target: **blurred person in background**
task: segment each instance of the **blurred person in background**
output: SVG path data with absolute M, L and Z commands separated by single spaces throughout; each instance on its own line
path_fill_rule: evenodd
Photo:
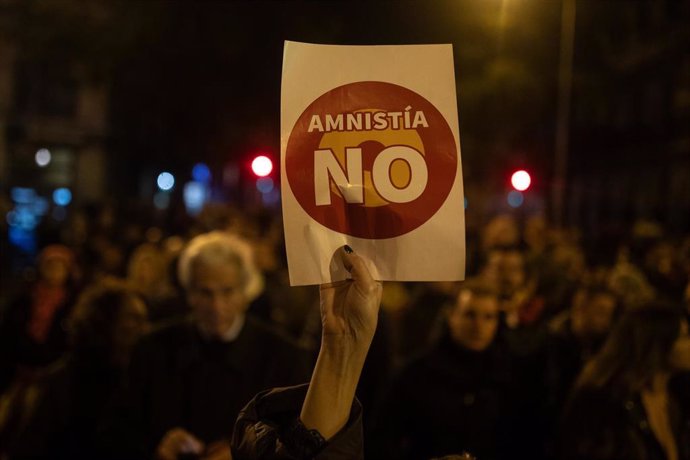
M 546 421 L 545 426 L 549 431 L 551 441 L 556 434 L 554 429 L 559 419 L 567 397 L 577 377 L 588 360 L 598 352 L 615 321 L 620 309 L 617 297 L 608 287 L 603 279 L 596 280 L 583 281 L 573 297 L 569 309 L 561 313 L 549 322 L 544 347 L 544 357 L 543 368 L 546 393 L 545 398 L 545 411 Z
M 520 243 L 520 230 L 516 219 L 512 216 L 506 214 L 502 214 L 494 217 L 485 225 L 481 233 L 481 247 L 484 254 L 488 253 L 492 248 L 517 247 Z
M 406 301 L 398 317 L 399 337 L 396 348 L 399 359 L 407 360 L 425 350 L 438 339 L 445 324 L 444 311 L 455 303 L 457 297 L 458 287 L 457 283 L 451 282 L 429 282 L 415 284 L 408 288 L 399 285 L 402 291 L 396 294 Z M 388 282 L 384 290 L 384 311 L 388 302 L 389 292 L 392 287 Z
M 520 431 L 528 425 L 528 417 L 522 417 L 521 426 L 512 426 L 519 406 L 517 395 L 521 394 L 520 381 L 509 353 L 496 339 L 499 326 L 499 298 L 492 288 L 477 282 L 466 282 L 461 287 L 454 306 L 447 312 L 447 331 L 435 345 L 409 363 L 395 379 L 383 410 L 381 455 L 389 458 L 410 459 L 428 458 L 467 451 L 479 458 L 489 460 L 503 458 L 520 444 Z
M 110 446 L 100 444 L 101 436 L 99 432 L 110 405 L 124 382 L 124 375 L 134 343 L 148 330 L 147 310 L 143 298 L 122 281 L 109 279 L 87 288 L 81 295 L 68 320 L 70 350 L 37 385 L 36 405 L 18 437 L 10 445 L 9 454 L 10 459 L 35 458 L 87 459 L 107 458 Z
M 531 319 L 530 303 L 534 293 L 535 281 L 528 278 L 524 255 L 517 247 L 507 247 L 505 248 L 493 248 L 487 254 L 485 262 L 480 272 L 481 279 L 495 289 L 501 301 L 501 308 L 504 314 L 506 324 L 512 328 L 516 328 Z
M 151 243 L 144 243 L 136 247 L 129 258 L 127 269 L 127 281 L 129 285 L 143 295 L 149 307 L 151 321 L 155 323 L 172 320 L 183 316 L 189 312 L 182 298 L 178 296 L 176 290 L 171 282 L 171 272 L 170 265 L 172 260 L 167 257 L 165 252 L 156 245 Z
M 487 255 L 486 262 L 481 271 L 479 278 L 493 288 L 499 296 L 501 319 L 499 329 L 499 340 L 506 343 L 512 352 L 524 357 L 531 357 L 537 353 L 543 340 L 542 325 L 542 318 L 545 307 L 545 301 L 538 291 L 539 280 L 535 274 L 528 273 L 524 254 L 520 249 L 513 247 L 506 248 L 493 248 Z
M 12 432 L 17 426 L 16 420 L 24 414 L 30 405 L 31 393 L 27 391 L 38 379 L 48 366 L 55 362 L 63 354 L 67 347 L 67 336 L 64 326 L 65 319 L 69 314 L 77 294 L 76 265 L 72 251 L 65 246 L 51 245 L 44 248 L 39 254 L 37 261 L 38 279 L 9 304 L 1 319 L 0 328 L 0 442 L 4 438 L 13 436 Z
M 556 232 L 544 254 L 541 266 L 536 267 L 539 278 L 539 290 L 544 301 L 543 319 L 547 320 L 569 308 L 571 299 L 587 271 L 587 265 L 584 251 L 577 236 L 567 231 Z
M 671 241 L 665 239 L 659 241 L 650 248 L 645 255 L 643 270 L 646 276 L 659 295 L 661 295 L 670 300 L 676 302 L 682 299 L 686 281 L 686 276 L 682 269 L 681 254 L 681 248 L 677 246 Z
M 622 303 L 624 310 L 630 310 L 635 309 L 655 299 L 656 293 L 653 287 L 649 282 L 647 278 L 640 268 L 632 263 L 626 250 L 622 250 L 608 278 L 609 287 L 618 296 Z
M 612 331 L 602 348 L 585 367 L 578 378 L 566 408 L 560 430 L 560 458 L 568 460 L 683 460 L 690 459 L 690 411 L 687 385 L 677 385 L 675 379 L 690 372 L 690 339 L 687 320 L 679 306 L 652 301 L 625 313 Z
M 204 446 L 202 458 L 230 458 L 229 430 L 242 407 L 258 392 L 269 387 L 297 384 L 307 380 L 311 357 L 285 337 L 246 313 L 249 303 L 258 296 L 263 288 L 263 280 L 254 265 L 250 246 L 238 237 L 221 232 L 211 232 L 193 238 L 183 251 L 178 265 L 179 277 L 192 313 L 191 317 L 162 327 L 143 339 L 135 349 L 130 367 L 127 412 L 123 426 L 124 458 L 144 458 L 175 459 L 188 452 L 189 446 Z

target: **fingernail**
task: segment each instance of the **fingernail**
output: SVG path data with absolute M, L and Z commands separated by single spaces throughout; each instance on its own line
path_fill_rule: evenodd
M 348 245 L 345 245 L 344 247 L 344 251 L 348 254 L 352 254 L 354 252 L 352 248 Z

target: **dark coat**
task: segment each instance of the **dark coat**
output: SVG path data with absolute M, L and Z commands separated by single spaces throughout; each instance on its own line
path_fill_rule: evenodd
M 625 396 L 601 389 L 583 388 L 574 392 L 565 410 L 560 429 L 559 459 L 568 460 L 666 460 L 666 454 L 652 431 L 639 394 Z M 690 460 L 690 418 L 687 409 L 680 404 L 672 386 L 669 406 L 671 421 L 679 451 L 679 460 Z
M 545 346 L 545 370 L 546 398 L 548 406 L 550 420 L 555 422 L 560 418 L 561 412 L 573 385 L 585 364 L 600 348 L 605 337 L 583 339 L 579 339 L 572 333 L 570 316 L 561 316 L 561 321 L 553 322 L 549 330 Z
M 70 291 L 60 307 L 56 310 L 45 343 L 36 343 L 27 333 L 27 329 L 31 316 L 31 307 L 33 303 L 33 299 L 30 288 L 9 304 L 6 310 L 0 319 L 0 394 L 8 388 L 12 381 L 19 366 L 26 366 L 30 368 L 43 368 L 57 361 L 68 348 L 65 321 L 69 315 L 75 300 L 74 291 Z
M 298 453 L 301 441 L 290 436 L 289 426 L 299 415 L 308 388 L 307 384 L 288 388 L 281 388 L 265 391 L 256 396 L 241 412 L 236 423 L 232 440 L 233 459 L 238 460 L 278 459 L 295 460 L 303 458 Z M 318 460 L 363 460 L 362 406 L 355 398 L 347 424 L 311 459 Z
M 29 458 L 34 459 L 86 459 L 103 458 L 109 447 L 101 444 L 99 429 L 111 403 L 121 384 L 122 372 L 101 360 L 89 359 L 71 355 L 58 363 L 38 386 L 37 404 L 25 427 L 10 449 L 10 458 L 15 459 Z
M 144 338 L 135 349 L 131 360 L 123 439 L 128 440 L 127 458 L 149 458 L 166 432 L 175 427 L 182 427 L 206 443 L 229 438 L 231 431 L 240 409 L 260 391 L 272 387 L 298 384 L 308 381 L 311 364 L 311 356 L 262 323 L 248 316 L 238 338 L 230 343 L 206 341 L 202 337 L 194 323 L 187 321 L 165 327 Z
M 456 346 L 447 335 L 432 349 L 408 365 L 395 381 L 382 415 L 382 435 L 386 441 L 381 453 L 394 452 L 392 458 L 423 459 L 466 451 L 483 460 L 503 458 L 502 451 L 514 452 L 516 445 L 514 418 L 518 415 L 520 387 L 519 380 L 514 372 L 511 356 L 500 347 L 495 345 L 483 352 L 474 352 Z M 524 416 L 522 426 L 528 425 Z

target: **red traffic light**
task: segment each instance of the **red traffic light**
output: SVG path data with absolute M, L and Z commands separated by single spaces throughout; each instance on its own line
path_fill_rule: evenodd
M 265 177 L 271 174 L 273 167 L 273 163 L 271 159 L 264 155 L 261 155 L 254 158 L 251 164 L 251 169 L 254 174 L 259 177 Z
M 531 183 L 531 178 L 528 172 L 524 170 L 518 170 L 512 174 L 511 179 L 511 183 L 514 188 L 519 191 L 525 191 L 530 187 Z

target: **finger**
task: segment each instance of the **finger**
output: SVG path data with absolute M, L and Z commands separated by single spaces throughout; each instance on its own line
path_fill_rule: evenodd
M 190 433 L 184 430 L 180 430 L 179 437 L 179 452 L 186 453 L 190 453 L 199 454 L 203 452 L 204 448 L 204 443 L 200 440 Z
M 347 244 L 340 249 L 341 258 L 345 267 L 351 274 L 352 280 L 357 288 L 361 292 L 367 294 L 376 293 L 378 289 L 378 284 L 371 275 L 363 259 L 356 254 L 354 252 Z
M 172 460 L 176 459 L 179 453 L 188 452 L 193 452 L 186 445 L 188 439 L 196 439 L 189 433 L 181 428 L 177 427 L 170 430 L 165 434 L 160 443 L 157 450 L 157 458 L 160 460 Z M 197 453 L 204 449 L 203 448 L 197 452 Z

